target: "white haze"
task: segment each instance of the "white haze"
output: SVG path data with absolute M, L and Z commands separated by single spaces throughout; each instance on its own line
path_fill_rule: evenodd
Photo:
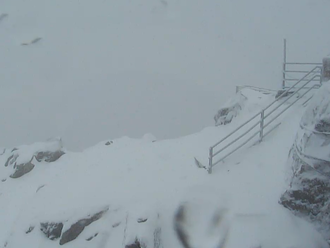
M 245 84 L 278 89 L 281 83 L 282 42 L 284 37 L 288 39 L 288 60 L 318 62 L 330 52 L 329 12 L 330 0 L 278 0 L 274 1 L 254 0 L 162 0 L 92 0 L 0 0 L 0 14 L 8 14 L 0 23 L 0 127 L 1 133 L 0 146 L 10 147 L 42 140 L 55 136 L 61 136 L 69 150 L 80 150 L 107 138 L 116 138 L 125 135 L 132 137 L 141 137 L 146 133 L 153 133 L 159 140 L 190 134 L 213 124 L 213 116 L 219 107 L 234 93 L 236 85 Z M 20 45 L 41 37 L 40 42 L 27 46 Z

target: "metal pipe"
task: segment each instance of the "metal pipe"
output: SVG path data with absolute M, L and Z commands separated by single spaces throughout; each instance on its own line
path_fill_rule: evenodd
M 216 161 L 213 165 L 214 166 L 226 158 L 239 149 L 246 144 L 260 132 L 261 131 L 258 131 L 256 132 L 249 138 L 243 143 L 232 151 L 220 159 Z
M 298 71 L 290 70 L 286 70 L 283 72 L 294 73 L 307 73 L 310 71 Z
M 294 94 L 291 95 L 287 98 L 280 104 L 277 106 L 272 110 L 264 117 L 265 119 L 269 116 L 276 110 L 290 99 L 294 96 L 302 89 L 314 79 L 314 78 L 319 77 L 320 77 L 319 75 L 315 75 L 314 77 L 310 79 L 311 80 L 307 82 L 302 86 L 295 91 Z M 313 87 L 309 88 L 312 89 L 313 89 Z M 309 91 L 310 90 L 306 91 L 309 92 Z
M 312 73 L 317 69 L 319 69 L 321 68 L 317 66 L 315 67 L 307 74 L 305 76 L 292 86 L 281 94 L 278 98 L 281 98 L 283 96 L 292 89 L 299 83 Z M 266 110 L 270 107 L 276 102 L 278 101 L 276 100 L 275 100 L 266 107 L 263 109 Z
M 300 79 L 298 79 L 285 79 L 285 81 L 296 81 Z M 305 80 L 300 80 L 304 82 L 308 80 L 309 79 L 303 79 Z M 319 80 L 314 80 L 315 82 L 319 82 Z
M 209 164 L 208 173 L 211 174 L 212 173 L 213 161 L 213 150 L 212 146 L 209 150 Z
M 287 62 L 284 64 L 289 65 L 322 65 L 322 63 L 307 63 L 293 62 Z
M 264 111 L 265 110 L 261 111 L 261 115 L 260 126 L 260 143 L 262 141 L 263 137 L 264 122 Z
M 211 147 L 213 148 L 220 144 L 221 143 L 233 134 L 238 130 L 250 122 L 259 115 L 260 115 L 260 112 L 258 112 L 258 113 L 248 120 L 241 125 L 229 134 L 226 136 L 221 140 L 212 146 Z
M 309 92 L 314 88 L 312 86 L 311 88 L 301 95 L 302 96 L 296 99 L 296 100 L 289 105 L 283 110 L 269 121 L 265 126 L 264 124 L 264 128 L 265 128 L 275 120 L 279 116 L 294 104 Z
M 284 57 L 283 62 L 283 76 L 282 87 L 284 90 L 285 84 L 285 79 L 286 73 L 285 75 L 286 65 L 286 39 L 284 39 L 284 55 L 283 59 Z
M 258 125 L 259 125 L 260 121 L 259 121 L 251 127 L 245 132 L 235 139 L 228 144 L 224 147 L 215 153 L 214 152 L 213 157 L 217 155 L 231 145 L 243 137 L 248 133 L 254 128 Z

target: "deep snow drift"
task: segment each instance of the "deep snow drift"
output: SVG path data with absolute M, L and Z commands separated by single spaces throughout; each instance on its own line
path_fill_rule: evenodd
M 3 166 L 11 153 L 11 149 L 0 157 L 2 181 L 0 185 L 0 213 L 0 235 L 1 245 L 8 248 L 31 247 L 57 247 L 61 244 L 68 248 L 73 247 L 182 247 L 175 232 L 174 217 L 179 221 L 177 230 L 183 229 L 189 236 L 189 242 L 203 248 L 213 247 L 220 241 L 226 244 L 225 248 L 252 247 L 275 247 L 292 248 L 328 247 L 326 243 L 310 224 L 293 216 L 290 212 L 277 203 L 285 188 L 285 164 L 304 110 L 304 106 L 298 105 L 289 110 L 278 120 L 283 123 L 260 144 L 246 147 L 213 169 L 213 174 L 209 175 L 206 170 L 198 168 L 194 161 L 194 156 L 206 165 L 208 147 L 239 125 L 245 120 L 274 100 L 274 94 L 265 94 L 245 88 L 241 93 L 247 98 L 238 115 L 226 126 L 210 127 L 192 135 L 172 140 L 156 141 L 151 134 L 144 135 L 144 139 L 132 139 L 127 137 L 104 141 L 80 153 L 65 151 L 64 155 L 52 162 L 32 160 L 35 166 L 29 173 L 14 179 L 9 177 L 13 165 Z M 40 144 L 17 148 L 15 155 L 20 153 L 32 155 L 40 153 Z M 58 146 L 49 146 L 45 150 L 57 151 Z
M 329 53 L 330 35 L 328 31 L 330 2 L 326 0 L 278 0 L 274 1 L 254 0 L 249 1 L 243 0 L 123 0 L 119 1 L 107 0 L 0 0 L 0 112 L 2 119 L 0 123 L 1 137 L 0 146 L 12 146 L 27 144 L 57 136 L 62 137 L 67 148 L 77 151 L 92 146 L 105 137 L 114 139 L 126 135 L 139 139 L 144 133 L 151 132 L 159 139 L 178 137 L 196 132 L 205 127 L 213 125 L 212 117 L 217 110 L 235 91 L 235 85 L 246 84 L 276 89 L 280 87 L 281 81 L 282 43 L 283 37 L 288 39 L 288 61 L 321 62 L 323 56 Z

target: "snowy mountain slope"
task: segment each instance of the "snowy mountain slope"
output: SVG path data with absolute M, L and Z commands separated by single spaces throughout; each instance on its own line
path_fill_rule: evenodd
M 92 2 L 85 0 L 59 1 L 47 0 L 0 0 L 0 9 L 0 112 L 3 120 L 0 124 L 3 133 L 0 146 L 12 146 L 29 143 L 55 136 L 62 136 L 69 149 L 78 151 L 95 144 L 105 137 L 117 138 L 126 135 L 137 138 L 150 131 L 159 139 L 171 138 L 190 134 L 213 124 L 212 117 L 220 105 L 228 99 L 238 84 L 247 84 L 277 89 L 280 85 L 282 54 L 282 38 L 288 38 L 288 60 L 319 62 L 329 51 L 330 36 L 326 31 L 330 20 L 328 15 L 329 1 L 323 0 L 262 1 L 194 0 L 146 0 L 130 1 L 96 0 Z
M 191 212 L 197 211 L 199 218 L 192 218 L 198 223 L 190 222 L 192 240 L 206 245 L 211 240 L 218 240 L 218 233 L 208 231 L 210 214 L 219 210 L 228 209 L 229 236 L 225 247 L 328 247 L 310 225 L 294 217 L 286 210 L 278 204 L 278 200 L 285 187 L 285 168 L 288 152 L 294 140 L 296 131 L 304 108 L 299 105 L 288 111 L 282 118 L 282 125 L 266 138 L 262 144 L 245 148 L 215 167 L 212 175 L 194 165 L 194 157 L 207 164 L 207 150 L 209 146 L 235 128 L 247 118 L 274 99 L 274 95 L 266 95 L 246 89 L 241 92 L 249 97 L 241 112 L 229 125 L 207 128 L 198 133 L 173 140 L 155 141 L 147 134 L 144 139 L 132 139 L 127 137 L 102 142 L 82 152 L 68 152 L 56 161 L 48 164 L 40 163 L 29 173 L 18 179 L 8 178 L 0 184 L 0 211 L 7 214 L 0 215 L 0 242 L 4 247 L 15 248 L 24 246 L 35 247 L 59 247 L 64 237 L 73 227 L 81 231 L 76 239 L 64 244 L 65 247 L 129 247 L 137 241 L 144 247 L 181 247 L 173 228 L 173 218 L 180 204 L 187 204 Z M 3 165 L 7 159 L 3 154 L 0 158 Z M 1 166 L 1 175 L 5 175 L 6 167 Z M 61 232 L 49 233 L 61 227 Z M 89 224 L 80 230 L 82 223 Z M 47 236 L 55 238 L 50 240 Z

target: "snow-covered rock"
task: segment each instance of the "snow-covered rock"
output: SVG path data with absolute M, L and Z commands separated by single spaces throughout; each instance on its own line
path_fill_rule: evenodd
M 221 125 L 225 125 L 231 122 L 233 118 L 237 116 L 242 109 L 247 98 L 240 92 L 241 91 L 237 92 L 235 96 L 227 101 L 224 106 L 220 109 L 214 117 L 215 123 L 216 126 Z
M 280 203 L 292 211 L 296 214 L 304 217 L 313 222 L 328 240 L 330 240 L 330 184 L 329 180 L 330 174 L 330 84 L 326 84 L 320 88 L 307 108 L 301 120 L 294 144 L 290 152 L 288 164 L 291 168 L 290 188 L 281 196 Z
M 3 151 L 3 156 L 8 156 L 4 165 L 6 167 L 12 168 L 13 171 L 10 176 L 12 178 L 19 178 L 33 170 L 36 163 L 40 163 L 45 162 L 49 163 L 57 161 L 61 156 L 65 154 L 63 150 L 62 140 L 59 138 L 51 139 L 45 142 L 40 142 L 29 145 L 19 146 L 13 149 L 12 149 L 10 153 L 6 153 L 6 150 Z

